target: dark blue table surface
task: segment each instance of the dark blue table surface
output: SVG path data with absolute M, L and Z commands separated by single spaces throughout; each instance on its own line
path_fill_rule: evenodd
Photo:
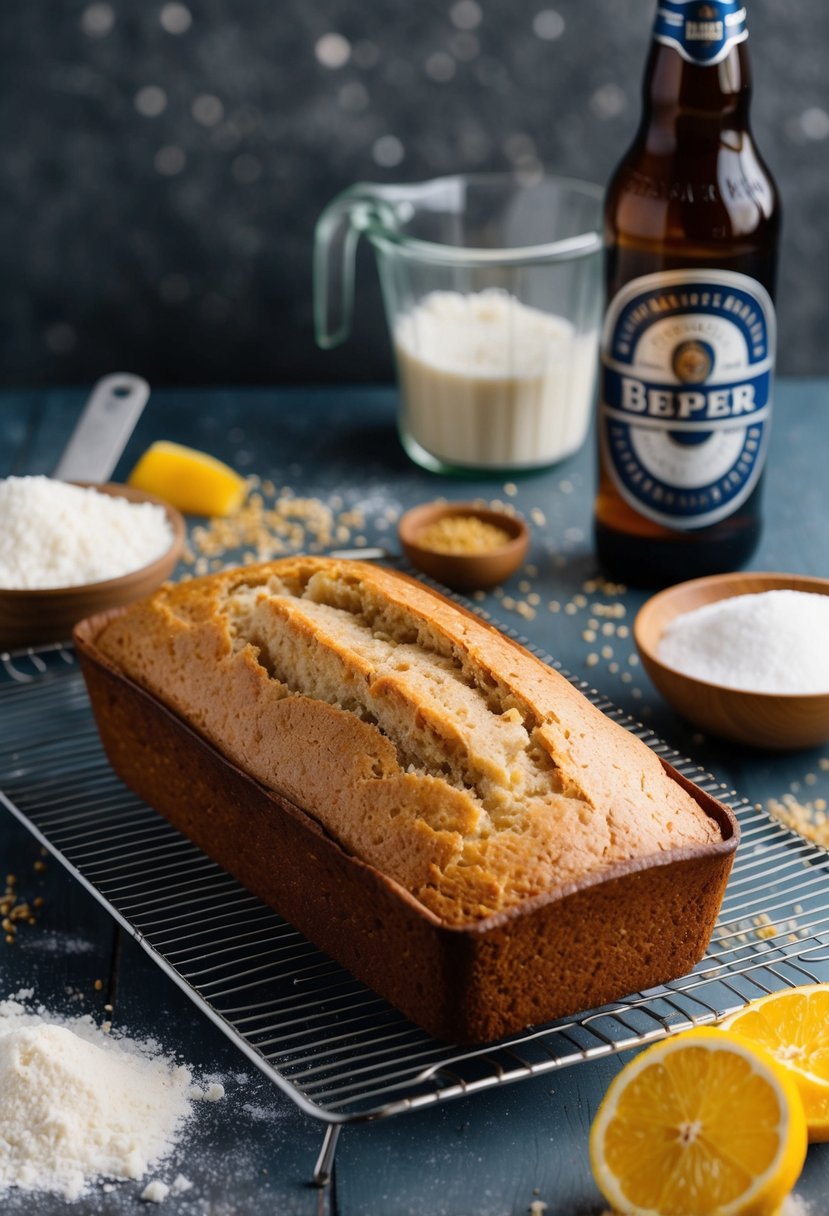
M 586 1135 L 595 1109 L 621 1059 L 601 1060 L 412 1114 L 345 1128 L 337 1154 L 333 1184 L 321 1191 L 308 1185 L 324 1129 L 257 1073 L 132 941 L 118 934 L 105 911 L 55 862 L 40 871 L 40 846 L 5 812 L 0 812 L 0 875 L 15 873 L 29 895 L 45 899 L 37 925 L 19 933 L 14 947 L 0 943 L 0 998 L 24 987 L 50 1008 L 67 1003 L 102 1020 L 104 1003 L 113 1004 L 115 1026 L 137 1037 L 155 1035 L 168 1051 L 227 1081 L 227 1099 L 204 1110 L 172 1166 L 157 1172 L 169 1180 L 179 1169 L 195 1183 L 190 1193 L 166 1200 L 166 1209 L 187 1216 L 205 1213 L 337 1216 L 520 1216 L 538 1199 L 552 1216 L 589 1216 L 605 1209 L 590 1177 Z M 277 486 L 353 508 L 365 521 L 352 530 L 369 544 L 397 547 L 392 517 L 413 503 L 440 496 L 509 501 L 531 521 L 534 542 L 524 571 L 479 602 L 489 610 L 755 803 L 792 794 L 802 801 L 829 800 L 829 748 L 783 755 L 760 754 L 709 739 L 683 722 L 662 702 L 637 663 L 629 628 L 646 593 L 602 586 L 591 550 L 592 446 L 550 471 L 514 479 L 446 479 L 422 472 L 408 461 L 396 440 L 394 389 L 326 389 L 161 391 L 154 393 L 114 477 L 122 479 L 151 440 L 165 437 L 204 449 Z M 765 493 L 766 528 L 751 568 L 829 576 L 829 381 L 792 381 L 779 384 Z M 86 396 L 77 390 L 0 395 L 0 476 L 51 472 Z M 797 1191 L 817 1214 L 829 1209 L 829 1149 L 813 1145 Z M 125 1183 L 65 1209 L 78 1213 L 120 1213 L 133 1209 L 142 1185 Z M 60 1200 L 18 1193 L 0 1198 L 2 1212 L 50 1214 L 66 1207 Z

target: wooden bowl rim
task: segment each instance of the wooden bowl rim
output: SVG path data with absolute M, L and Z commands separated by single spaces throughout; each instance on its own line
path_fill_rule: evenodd
M 691 675 L 674 667 L 660 659 L 652 648 L 643 641 L 643 627 L 647 625 L 650 616 L 662 605 L 682 598 L 683 592 L 691 593 L 700 587 L 720 588 L 745 582 L 768 581 L 767 590 L 797 590 L 829 595 L 829 578 L 789 573 L 764 571 L 744 571 L 707 576 L 675 584 L 656 593 L 643 604 L 635 616 L 633 627 L 634 642 L 642 658 L 652 665 L 689 684 L 716 690 L 724 694 L 767 701 L 772 700 L 803 703 L 829 701 L 829 692 L 798 693 L 794 692 L 764 692 L 731 685 L 723 685 Z M 695 607 L 700 608 L 727 599 L 738 598 L 742 595 L 761 593 L 747 585 L 743 590 L 727 595 L 716 595 Z M 682 611 L 675 611 L 670 619 L 680 615 Z
M 110 579 L 61 587 L 39 588 L 0 588 L 0 598 L 19 603 L 26 598 L 35 603 L 64 598 L 69 600 L 103 596 L 126 589 L 132 584 L 154 576 L 173 559 L 173 566 L 177 562 L 184 548 L 186 529 L 183 517 L 176 508 L 156 496 L 121 483 L 109 482 L 74 482 L 70 483 L 83 488 L 91 488 L 114 497 L 122 497 L 137 503 L 150 503 L 163 508 L 172 531 L 172 541 L 165 551 L 150 562 L 136 569 Z

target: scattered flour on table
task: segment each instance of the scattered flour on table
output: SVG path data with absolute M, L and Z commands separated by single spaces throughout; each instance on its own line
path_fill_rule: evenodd
M 146 1186 L 140 1195 L 140 1199 L 148 1202 L 161 1203 L 170 1195 L 179 1195 L 192 1189 L 193 1183 L 181 1174 L 178 1174 L 172 1184 L 166 1184 L 158 1180 L 154 1180 Z
M 725 599 L 678 616 L 667 626 L 658 646 L 659 659 L 684 674 L 722 686 L 772 694 L 829 693 L 829 596 L 788 590 L 777 590 Z
M 74 586 L 106 580 L 134 571 L 163 556 L 174 539 L 163 507 L 150 503 L 137 503 L 41 476 L 7 478 L 0 481 L 0 588 L 28 590 Z
M 216 1082 L 212 1082 L 203 1090 L 194 1087 L 191 1092 L 193 1097 L 203 1101 L 212 1103 L 220 1100 L 225 1096 L 225 1090 L 223 1084 Z
M 241 1109 L 241 1113 L 258 1122 L 283 1122 L 285 1117 L 284 1109 L 277 1106 L 260 1104 L 248 1102 L 242 1105 Z
M 10 1188 L 57 1193 L 68 1200 L 75 1200 L 97 1179 L 138 1179 L 173 1152 L 193 1111 L 193 1102 L 211 1095 L 213 1101 L 224 1095 L 222 1085 L 213 1082 L 206 1091 L 194 1086 L 190 1070 L 166 1058 L 154 1044 L 108 1037 L 87 1017 L 64 1019 L 40 1009 L 33 1013 L 16 1000 L 0 1001 L 0 1194 Z M 144 1197 L 159 1202 L 172 1189 L 164 1183 L 152 1181 Z M 180 1175 L 171 1188 L 177 1193 L 189 1189 L 188 1180 Z
M 67 955 L 65 954 L 76 955 L 92 953 L 96 950 L 95 944 L 87 939 L 79 937 L 64 937 L 58 933 L 45 933 L 34 935 L 25 941 L 25 949 L 30 950 L 35 950 L 45 953 Z
M 161 1203 L 170 1193 L 170 1187 L 159 1180 L 154 1180 L 145 1187 L 140 1196 L 142 1200 L 155 1203 Z
M 778 1216 L 810 1216 L 811 1211 L 811 1207 L 805 1200 L 794 1195 L 789 1195 L 783 1203 L 779 1211 Z

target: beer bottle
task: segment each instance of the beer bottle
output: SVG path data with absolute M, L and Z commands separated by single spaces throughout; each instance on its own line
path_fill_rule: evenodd
M 774 289 L 780 212 L 775 184 L 757 151 L 749 126 L 750 76 L 745 8 L 739 0 L 660 0 L 644 80 L 644 110 L 639 130 L 609 185 L 605 203 L 606 302 L 599 409 L 599 484 L 595 507 L 595 539 L 599 560 L 608 573 L 624 582 L 654 586 L 738 567 L 752 555 L 761 532 L 760 488 L 769 434 L 775 339 Z

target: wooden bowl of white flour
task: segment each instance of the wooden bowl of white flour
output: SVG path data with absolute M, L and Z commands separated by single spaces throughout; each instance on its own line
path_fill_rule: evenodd
M 152 592 L 171 574 L 183 551 L 186 525 L 178 511 L 153 496 L 121 484 L 70 484 L 43 477 L 25 477 L 0 480 L 0 650 L 69 640 L 74 624 L 86 616 L 136 600 Z
M 678 584 L 652 597 L 641 609 L 634 624 L 634 637 L 643 665 L 654 684 L 678 712 L 705 732 L 764 749 L 784 750 L 817 746 L 829 738 L 829 579 L 777 573 L 728 573 Z

